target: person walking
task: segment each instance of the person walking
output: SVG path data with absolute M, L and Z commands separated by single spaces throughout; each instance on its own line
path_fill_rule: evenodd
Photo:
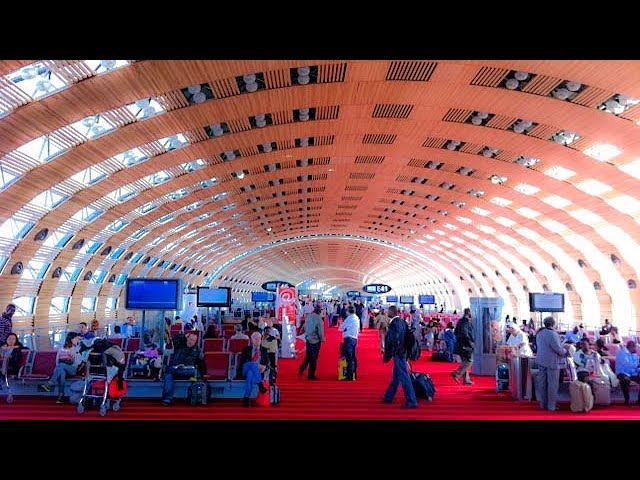
M 454 331 L 455 339 L 455 348 L 454 353 L 460 356 L 461 360 L 460 366 L 450 374 L 458 384 L 462 376 L 463 378 L 463 383 L 467 385 L 473 385 L 468 370 L 472 363 L 472 356 L 475 344 L 474 338 L 473 327 L 471 323 L 471 314 L 469 308 L 465 308 L 463 316 L 457 323 Z
M 536 395 L 540 402 L 540 409 L 554 411 L 559 410 L 556 404 L 559 386 L 559 377 L 560 369 L 566 365 L 566 357 L 570 355 L 569 351 L 562 343 L 558 334 L 554 329 L 555 323 L 554 317 L 548 316 L 543 321 L 544 327 L 536 335 L 538 373 L 536 377 Z
M 406 351 L 405 338 L 407 334 L 408 325 L 401 317 L 397 316 L 397 310 L 396 306 L 389 306 L 389 314 L 392 318 L 386 334 L 383 362 L 387 364 L 393 357 L 394 363 L 391 381 L 388 386 L 382 399 L 383 403 L 392 403 L 399 385 L 401 384 L 404 392 L 405 400 L 403 407 L 408 408 L 417 408 L 418 404 L 414 388 L 408 370 L 408 361 L 407 363 L 408 352 Z
M 322 311 L 322 305 L 316 304 L 312 313 L 308 314 L 305 321 L 306 349 L 305 357 L 299 368 L 299 375 L 302 376 L 307 366 L 309 367 L 308 380 L 319 380 L 315 375 L 321 343 L 325 341 L 324 328 L 324 321 L 320 314 Z
M 348 316 L 340 326 L 339 328 L 343 333 L 343 339 L 345 356 L 347 361 L 347 372 L 346 377 L 342 380 L 355 380 L 357 368 L 356 349 L 360 323 L 360 318 L 355 314 L 356 310 L 354 306 L 349 306 L 347 310 Z

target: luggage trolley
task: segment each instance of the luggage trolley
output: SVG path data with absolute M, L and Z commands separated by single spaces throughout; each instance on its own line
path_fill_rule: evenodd
M 87 352 L 87 358 L 82 396 L 77 405 L 77 412 L 82 413 L 90 406 L 91 402 L 99 402 L 99 415 L 104 416 L 110 406 L 115 411 L 119 411 L 121 399 L 109 398 L 109 384 L 116 376 L 119 369 L 115 366 L 109 366 L 107 360 L 107 355 L 103 352 L 99 353 L 90 348 Z

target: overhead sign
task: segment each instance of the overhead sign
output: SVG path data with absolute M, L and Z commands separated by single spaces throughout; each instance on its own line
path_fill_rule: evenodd
M 368 284 L 363 287 L 363 291 L 367 293 L 376 294 L 386 293 L 392 290 L 392 287 L 389 286 L 384 284 Z
M 360 292 L 358 291 L 349 291 L 346 293 L 347 297 L 358 297 L 360 294 Z
M 278 287 L 282 286 L 295 288 L 295 285 L 290 284 L 289 282 L 284 281 L 280 281 L 274 280 L 276 281 L 271 281 L 263 283 L 261 286 L 262 289 L 272 292 L 276 292 Z

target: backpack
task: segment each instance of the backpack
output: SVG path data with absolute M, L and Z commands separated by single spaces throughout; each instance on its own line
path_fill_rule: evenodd
M 421 348 L 419 343 L 415 335 L 414 336 L 414 331 L 409 328 L 407 328 L 405 332 L 405 347 L 409 360 L 415 361 L 419 359 L 421 355 Z

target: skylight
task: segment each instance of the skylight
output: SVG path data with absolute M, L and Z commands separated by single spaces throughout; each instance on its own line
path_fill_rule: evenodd
M 476 228 L 483 232 L 488 234 L 492 234 L 496 232 L 496 230 L 492 227 L 487 226 L 482 224 L 480 224 L 476 226 Z
M 114 232 L 117 232 L 124 228 L 129 222 L 122 218 L 115 221 L 111 224 L 108 227 L 108 229 Z
M 29 206 L 30 205 L 41 207 L 48 209 L 54 209 L 70 197 L 52 188 L 41 193 L 29 202 Z
M 186 163 L 184 163 L 181 165 L 185 172 L 190 173 L 205 167 L 207 164 L 206 160 L 201 159 L 197 159 Z
M 512 246 L 517 246 L 521 244 L 516 240 L 516 239 L 509 235 L 503 234 L 497 234 L 496 238 L 507 244 L 511 245 Z
M 576 175 L 576 172 L 560 166 L 554 166 L 544 171 L 546 175 L 561 181 L 566 180 Z
M 105 117 L 99 114 L 96 114 L 83 119 L 70 125 L 72 128 L 85 137 L 89 139 L 94 139 L 115 129 L 115 127 L 105 119 Z
M 161 184 L 166 182 L 171 179 L 171 175 L 165 171 L 160 171 L 155 173 L 144 178 L 144 180 L 148 182 L 151 186 L 157 186 Z
M 495 197 L 489 200 L 491 202 L 500 206 L 506 207 L 507 206 L 513 203 L 511 200 L 509 200 L 499 197 Z
M 93 185 L 106 178 L 107 174 L 97 169 L 93 165 L 77 173 L 70 178 L 80 183 L 84 186 L 88 186 Z
M 552 195 L 541 200 L 544 200 L 542 201 L 556 208 L 563 208 L 573 203 L 569 200 L 564 198 L 556 195 Z
M 148 159 L 148 156 L 143 153 L 138 147 L 129 150 L 115 156 L 114 158 L 125 166 L 128 167 L 135 165 L 144 161 Z
M 538 212 L 534 210 L 527 207 L 521 207 L 517 209 L 516 208 L 516 212 L 523 216 L 527 217 L 528 218 L 535 218 L 540 215 L 540 212 Z
M 462 223 L 468 224 L 472 223 L 472 220 L 466 217 L 458 216 L 457 215 L 456 220 L 457 220 Z
M 631 215 L 637 215 L 640 211 L 640 202 L 635 198 L 628 195 L 621 195 L 616 197 L 606 200 L 609 204 L 615 208 L 623 213 Z
M 626 173 L 638 179 L 640 179 L 640 159 L 638 159 L 634 161 L 625 165 L 621 165 L 619 168 Z
M 138 100 L 132 104 L 126 105 L 127 110 L 138 119 L 143 120 L 164 112 L 166 110 L 157 102 L 155 98 L 151 97 L 149 98 L 145 98 Z
M 567 226 L 566 226 L 561 223 L 554 220 L 548 219 L 540 221 L 540 224 L 549 230 L 555 233 L 561 233 L 567 230 Z
M 0 225 L 0 238 L 16 239 L 20 239 L 24 238 L 34 225 L 33 223 L 23 221 L 10 218 Z
M 64 80 L 42 63 L 38 62 L 27 66 L 8 75 L 7 78 L 20 89 L 25 93 L 34 99 L 38 99 L 56 92 L 67 86 Z
M 479 207 L 474 207 L 470 210 L 474 213 L 484 216 L 489 215 L 491 212 L 487 210 L 483 209 Z
M 165 137 L 159 140 L 158 140 L 161 145 L 169 151 L 180 148 L 189 143 L 185 136 L 181 133 L 168 137 Z
M 586 149 L 583 153 L 597 160 L 602 161 L 607 161 L 621 154 L 623 152 L 619 148 L 613 145 L 607 144 L 596 144 Z
M 528 184 L 522 183 L 520 183 L 514 187 L 514 191 L 515 190 L 526 195 L 532 195 L 540 191 L 540 188 Z
M 589 210 L 583 209 L 578 209 L 573 211 L 569 212 L 571 216 L 586 224 L 590 224 L 592 226 L 596 225 L 603 222 L 603 218 Z
M 5 166 L 0 164 L 0 190 L 4 189 L 15 181 L 20 176 L 17 174 L 15 174 L 8 170 L 7 170 Z
M 125 60 L 83 60 L 96 74 L 101 74 L 110 72 L 121 67 L 129 65 L 129 61 Z
M 594 179 L 589 179 L 579 183 L 575 186 L 590 195 L 600 195 L 607 192 L 611 191 L 612 187 L 608 185 L 598 181 Z
M 17 148 L 17 151 L 41 163 L 47 162 L 67 149 L 64 145 L 53 139 L 48 135 L 43 135 Z
M 512 220 L 501 216 L 493 219 L 500 224 L 504 226 L 509 228 L 516 224 L 516 222 Z

